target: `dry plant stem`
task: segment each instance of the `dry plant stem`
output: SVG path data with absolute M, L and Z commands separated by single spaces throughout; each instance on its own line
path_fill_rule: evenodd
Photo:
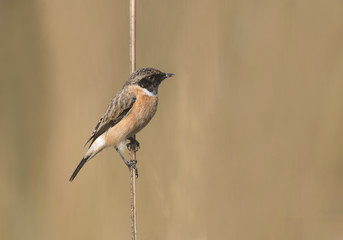
M 131 73 L 135 71 L 136 67 L 136 0 L 130 0 L 130 69 Z M 135 170 L 131 165 L 130 170 L 130 187 L 131 209 L 131 236 L 132 240 L 136 240 L 136 234 L 137 230 L 136 221 L 136 174 Z M 131 148 L 132 154 L 132 161 L 136 161 L 136 150 L 135 148 Z M 135 136 L 133 136 L 133 139 L 135 139 Z
M 131 198 L 131 236 L 132 240 L 136 240 L 136 234 L 137 230 L 136 223 L 136 195 L 135 197 L 136 189 L 136 173 L 134 168 L 132 167 L 130 167 L 130 186 Z M 135 160 L 136 158 L 136 154 L 134 150 L 131 158 Z
M 136 0 L 130 0 L 130 70 L 132 74 L 135 71 L 136 67 Z

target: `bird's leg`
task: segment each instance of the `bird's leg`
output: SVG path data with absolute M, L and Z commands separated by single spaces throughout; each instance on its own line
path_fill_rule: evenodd
M 125 164 L 129 169 L 130 171 L 131 167 L 135 169 L 135 173 L 137 179 L 138 177 L 138 170 L 136 166 L 137 160 L 133 160 L 127 161 L 124 157 L 120 151 L 116 146 L 115 148 L 116 150 L 124 162 Z
M 116 146 L 115 148 L 116 150 L 124 162 L 126 166 L 130 167 L 131 165 L 131 163 L 125 159 L 121 152 L 120 151 Z
M 129 137 L 128 139 L 130 142 L 126 145 L 128 150 L 131 151 L 137 152 L 138 151 L 140 147 L 140 143 L 134 138 L 133 137 Z

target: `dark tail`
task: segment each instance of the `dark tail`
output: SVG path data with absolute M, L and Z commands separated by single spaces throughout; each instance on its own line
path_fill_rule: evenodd
M 69 180 L 69 182 L 72 182 L 78 173 L 87 161 L 91 156 L 87 156 L 89 157 L 84 157 L 79 164 L 73 173 Z

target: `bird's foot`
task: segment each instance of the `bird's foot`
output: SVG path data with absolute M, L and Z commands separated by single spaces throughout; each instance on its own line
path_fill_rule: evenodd
M 132 167 L 135 171 L 135 175 L 137 179 L 138 177 L 138 169 L 136 165 L 137 164 L 137 160 L 130 160 L 127 165 L 130 171 Z
M 137 152 L 139 150 L 140 146 L 140 144 L 135 138 L 131 137 L 127 139 L 130 141 L 127 145 L 126 144 L 128 150 L 130 151 Z
M 136 164 L 137 164 L 137 160 L 133 160 L 127 161 L 121 153 L 117 147 L 115 147 L 116 150 L 122 159 L 125 164 L 129 169 L 130 171 L 132 167 L 135 171 L 136 178 L 138 178 L 138 170 Z

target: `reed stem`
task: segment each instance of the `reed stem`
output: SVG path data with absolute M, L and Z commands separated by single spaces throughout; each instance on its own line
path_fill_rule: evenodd
M 130 51 L 130 70 L 132 74 L 135 71 L 136 67 L 136 0 L 130 0 L 130 47 L 129 45 Z M 131 209 L 131 236 L 132 240 L 136 240 L 137 239 L 137 235 L 136 210 L 136 177 L 135 170 L 132 166 L 130 169 L 130 187 Z M 130 160 L 135 161 L 136 159 L 136 150 L 138 149 L 132 148 L 132 155 L 131 153 L 132 159 Z M 132 137 L 135 139 L 135 136 Z

